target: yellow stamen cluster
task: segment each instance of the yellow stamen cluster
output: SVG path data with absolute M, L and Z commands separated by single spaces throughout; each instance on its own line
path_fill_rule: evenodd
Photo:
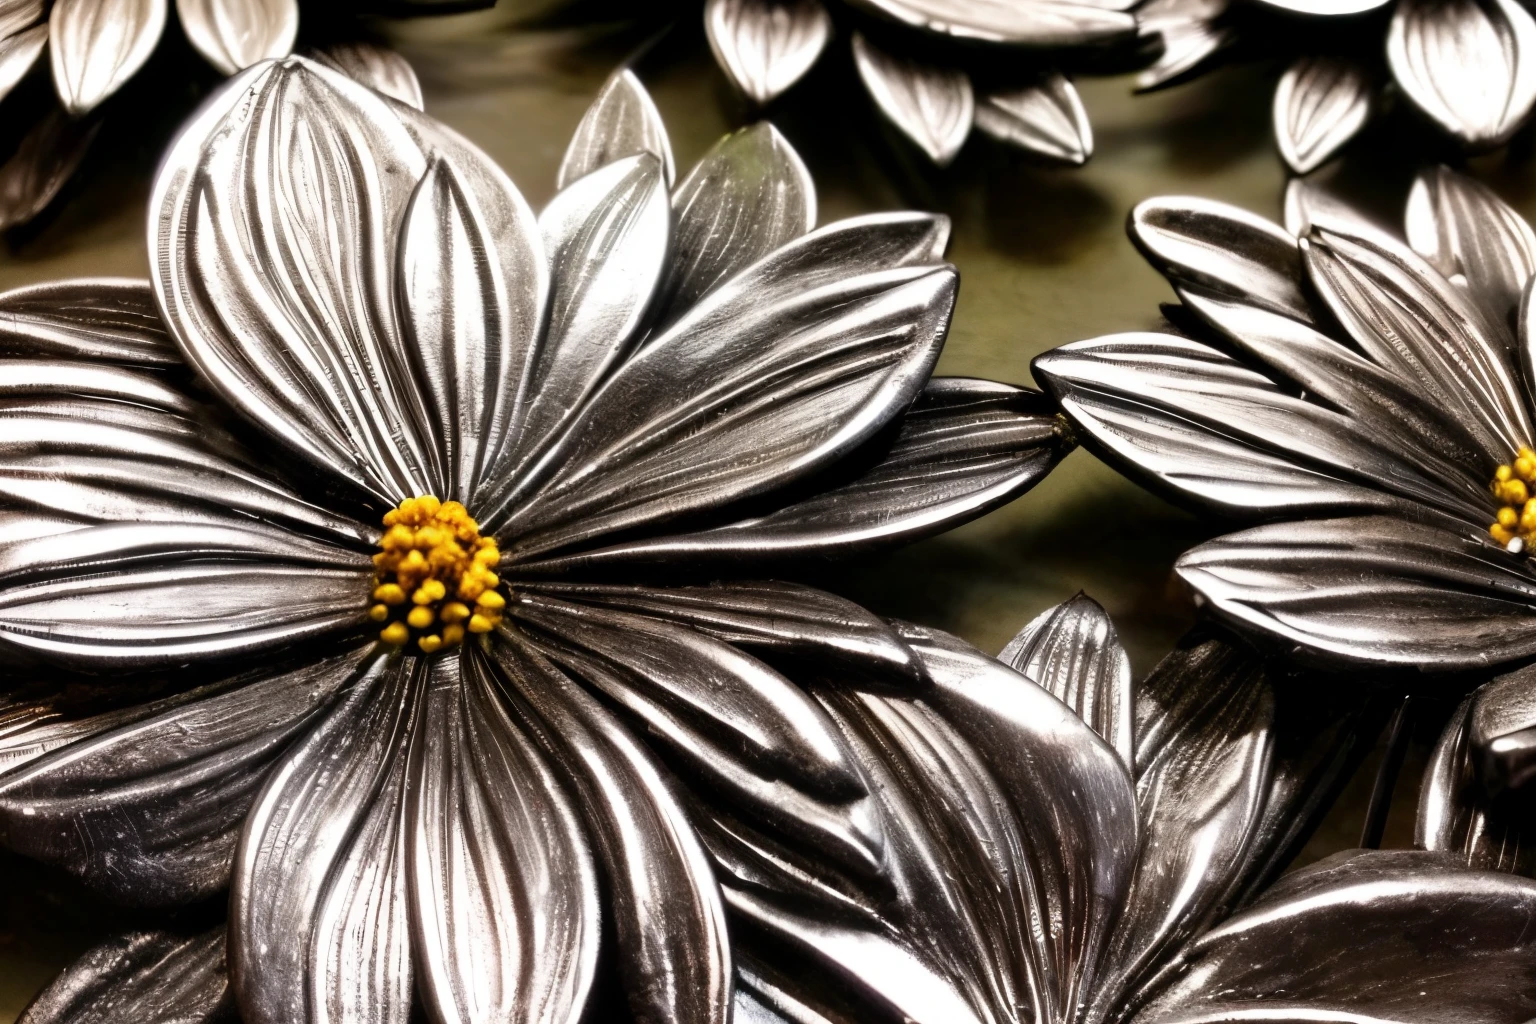
M 1496 520 L 1489 528 L 1490 536 L 1507 549 L 1516 553 L 1529 549 L 1536 543 L 1536 450 L 1522 446 L 1511 464 L 1498 466 L 1489 490 L 1501 505 L 1496 514 Z
M 480 536 L 478 525 L 461 503 L 428 496 L 407 499 L 383 517 L 385 529 L 375 561 L 375 587 L 369 617 L 381 625 L 380 638 L 389 645 L 404 646 L 413 640 L 421 651 L 428 654 L 461 643 L 466 633 L 487 633 L 500 623 L 506 599 L 497 591 L 500 581 L 494 570 L 501 557 L 495 540 Z

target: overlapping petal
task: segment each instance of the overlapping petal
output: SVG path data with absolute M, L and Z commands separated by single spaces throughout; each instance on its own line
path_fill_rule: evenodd
M 108 1024 L 127 1019 L 143 1021 L 175 1021 L 186 1024 L 230 1024 L 238 1019 L 225 970 L 225 935 L 222 926 L 203 934 L 190 937 L 171 932 L 136 932 L 112 938 L 87 952 L 35 998 L 20 1017 L 20 1024 Z

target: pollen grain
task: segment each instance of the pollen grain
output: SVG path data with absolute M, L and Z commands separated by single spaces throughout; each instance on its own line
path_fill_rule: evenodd
M 1536 451 L 1527 446 L 1519 449 L 1512 463 L 1498 466 L 1490 486 L 1490 492 L 1500 504 L 1488 534 L 1499 544 L 1514 553 L 1536 551 L 1536 485 Z
M 375 579 L 368 619 L 381 625 L 379 637 L 386 644 L 403 647 L 413 641 L 422 653 L 430 654 L 461 643 L 467 632 L 488 633 L 499 624 L 507 601 L 497 589 L 501 583 L 495 571 L 501 557 L 495 539 L 480 536 L 479 527 L 462 504 L 428 495 L 406 499 L 382 518 L 385 530 L 374 557 Z

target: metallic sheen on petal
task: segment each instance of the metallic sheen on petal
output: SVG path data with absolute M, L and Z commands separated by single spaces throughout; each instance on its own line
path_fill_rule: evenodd
M 386 96 L 419 110 L 425 106 L 420 83 L 410 63 L 397 52 L 389 48 L 360 40 L 329 43 L 308 53 L 312 58 L 370 87 Z
M 1065 46 L 1108 42 L 1127 37 L 1135 31 L 1135 20 L 1130 12 L 1135 0 L 957 0 L 854 0 L 861 7 L 908 25 L 966 40 L 1048 46 Z
M 159 41 L 167 15 L 168 0 L 55 0 L 49 18 L 49 46 L 55 88 L 65 109 L 75 117 L 89 112 L 119 89 L 144 64 Z
M 182 27 L 195 48 L 223 74 L 232 75 L 263 60 L 286 56 L 291 51 L 299 24 L 298 0 L 176 0 L 177 13 Z
M 25 1009 L 17 1024 L 119 1024 L 126 1021 L 190 1024 L 234 1024 L 239 1019 L 231 996 L 224 963 L 225 929 L 221 926 L 192 938 L 169 932 L 138 932 L 116 937 L 88 951 L 68 968 Z
M 1362 129 L 1372 114 L 1377 84 L 1367 69 L 1351 59 L 1333 56 L 1306 56 L 1294 63 L 1281 78 L 1274 97 L 1274 127 L 1281 154 L 1290 168 L 1298 174 L 1305 174 L 1322 165 Z
M 1431 756 L 1421 785 L 1414 841 L 1421 848 L 1453 855 L 1473 869 L 1508 871 L 1527 876 L 1536 876 L 1536 833 L 1522 803 L 1494 805 L 1477 769 L 1480 758 L 1472 743 L 1473 696 L 1456 709 Z M 1520 688 L 1529 688 L 1529 673 L 1517 673 L 1510 677 Z
M 861 34 L 855 34 L 852 41 L 855 64 L 866 87 L 882 114 L 927 154 L 938 165 L 947 166 L 954 158 L 970 133 L 975 114 L 975 100 L 970 78 L 962 71 L 937 67 L 905 57 L 891 54 L 877 47 Z
M 1020 88 L 983 94 L 976 99 L 974 125 L 986 134 L 1042 157 L 1076 166 L 1084 165 L 1093 153 L 1094 139 L 1087 113 L 1071 80 L 1059 72 L 1052 72 L 1040 83 Z
M 46 24 L 40 24 L 0 39 L 0 99 L 4 98 L 32 68 L 42 54 L 48 39 L 48 28 Z
M 0 231 L 30 221 L 51 204 L 79 167 L 101 127 L 101 122 L 95 119 L 77 120 L 60 108 L 52 108 L 45 113 L 23 138 L 15 153 L 0 168 Z
M 738 88 L 757 104 L 766 104 L 790 88 L 814 65 L 832 35 L 832 19 L 819 0 L 706 0 L 704 11 L 706 34 L 718 62 Z
M 1405 217 L 1406 236 L 1412 248 L 1438 269 L 1447 279 L 1466 288 L 1489 310 L 1495 327 L 1506 327 L 1527 284 L 1536 273 L 1536 233 L 1522 216 L 1479 181 L 1441 166 L 1423 172 L 1414 180 Z
M 580 123 L 569 145 L 557 177 L 557 188 L 564 189 L 588 174 L 619 159 L 647 152 L 656 156 L 661 162 L 669 186 L 675 175 L 672 152 L 666 129 L 652 100 L 632 71 L 622 67 L 612 75 Z

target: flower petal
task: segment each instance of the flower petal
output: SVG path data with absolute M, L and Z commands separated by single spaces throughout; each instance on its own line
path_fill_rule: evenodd
M 651 98 L 632 71 L 626 67 L 614 71 L 584 116 L 570 142 L 557 177 L 557 188 L 564 190 L 581 178 L 617 160 L 647 152 L 656 156 L 661 162 L 667 184 L 671 184 L 675 176 L 672 152 L 665 126 Z
M 299 12 L 297 0 L 176 0 L 177 13 L 182 27 L 191 43 L 211 64 L 225 75 L 232 75 L 263 60 L 286 56 L 292 49 L 298 28 Z
M 46 0 L 17 0 L 7 4 L 0 12 L 0 37 L 11 37 L 35 25 L 43 19 L 46 12 Z
M 1536 100 L 1536 20 L 1514 0 L 1398 0 L 1387 38 L 1387 57 L 1400 87 L 1410 100 L 1434 122 L 1469 146 L 1485 149 L 1505 143 L 1527 118 Z
M 54 0 L 49 17 L 49 44 L 55 88 L 64 107 L 73 116 L 86 114 L 119 89 L 143 65 L 158 44 L 167 15 L 167 0 Z
M 1136 1016 L 1137 1022 L 1290 1021 L 1428 1021 L 1466 1019 L 1517 1024 L 1536 1014 L 1536 966 L 1530 922 L 1536 911 L 1536 883 L 1505 874 L 1457 869 L 1439 855 L 1408 851 L 1350 851 L 1296 872 L 1267 898 L 1199 939 L 1187 954 L 1179 977 Z M 1282 950 L 1283 956 L 1254 955 L 1256 950 Z M 1399 984 L 1383 984 L 1383 979 L 1408 979 Z
M 1058 72 L 1051 72 L 1039 83 L 1025 87 L 982 95 L 976 100 L 974 125 L 990 136 L 1039 156 L 1074 166 L 1083 166 L 1092 155 L 1094 144 L 1090 121 L 1080 98 L 1070 79 Z
M 991 511 L 1035 486 L 1071 449 L 1051 404 L 1037 392 L 988 381 L 959 378 L 933 378 L 911 406 L 891 439 L 877 438 L 867 445 L 869 464 L 857 454 L 849 460 L 856 467 L 844 484 L 830 483 L 810 497 L 793 501 L 772 512 L 697 532 L 640 539 L 529 564 L 529 570 L 565 572 L 590 566 L 684 560 L 692 562 L 746 561 L 850 551 L 905 542 L 942 531 Z
M 707 857 L 661 771 L 625 727 L 546 659 L 504 632 L 492 649 L 509 690 L 536 716 L 540 744 L 565 770 L 581 797 L 579 802 L 607 875 L 607 896 L 616 931 L 621 973 L 631 1010 L 637 1018 L 686 1024 L 728 1024 L 732 1005 L 732 959 L 721 896 Z
M 388 505 L 417 494 L 442 493 L 444 470 L 424 431 L 426 398 L 408 370 L 395 301 L 397 230 L 429 161 L 390 103 L 360 84 L 300 57 L 259 66 L 231 80 L 190 123 L 164 160 L 152 196 L 151 244 L 157 293 L 170 329 L 192 363 L 217 392 L 276 439 L 327 472 L 354 483 Z
M 333 42 L 306 52 L 311 58 L 383 94 L 418 110 L 424 109 L 424 101 L 419 81 L 410 63 L 395 50 L 362 40 Z
M 1411 190 L 1406 215 L 1406 233 L 1410 245 L 1448 279 L 1463 285 L 1489 313 L 1496 327 L 1506 328 L 1526 286 L 1536 272 L 1536 234 L 1524 218 L 1482 183 L 1441 165 L 1418 175 Z
M 1302 259 L 1296 238 L 1282 227 L 1233 205 L 1192 197 L 1164 197 L 1145 200 L 1132 210 L 1128 229 L 1132 240 L 1147 260 L 1176 286 L 1188 285 L 1305 323 L 1312 323 L 1311 306 L 1304 292 Z
M 1161 46 L 1156 61 L 1136 75 L 1135 86 L 1138 92 L 1152 91 L 1177 84 L 1202 72 L 1216 56 L 1239 40 L 1239 32 L 1235 27 L 1217 24 L 1217 19 L 1227 10 L 1228 0 L 1149 0 L 1136 11 L 1139 34 L 1143 40 L 1155 40 Z
M 48 26 L 44 22 L 13 33 L 5 33 L 0 39 L 0 99 L 4 99 L 19 82 L 29 73 L 43 53 L 49 34 Z
M 720 287 L 618 368 L 595 394 L 558 444 L 526 476 L 532 497 L 509 493 L 481 517 L 504 540 L 503 553 L 518 563 L 609 533 L 676 518 L 781 488 L 851 452 L 905 408 L 925 384 L 948 327 L 955 291 L 956 273 L 931 255 L 939 223 L 928 217 L 884 215 L 839 222 L 789 243 Z
M 1135 710 L 1130 661 L 1106 612 L 1096 601 L 1080 593 L 1071 600 L 1047 610 L 1021 630 L 997 657 L 1002 662 L 1017 670 L 1067 705 L 1120 755 L 1129 770 L 1135 763 Z
M 231 1024 L 238 1020 L 225 971 L 225 928 L 221 926 L 192 938 L 169 932 L 137 932 L 115 937 L 87 951 L 36 997 L 19 1018 L 18 1024 L 111 1024 L 118 1021 L 171 1022 L 178 1024 Z
M 334 710 L 287 755 L 270 777 L 249 816 L 237 852 L 232 884 L 229 959 L 242 1017 L 251 1024 L 341 1024 L 363 1019 L 389 1024 L 404 1024 L 409 1014 L 412 986 L 408 933 L 404 835 L 401 825 L 408 747 L 424 689 L 418 660 L 380 651 L 362 665 Z
M 704 14 L 707 37 L 718 62 L 733 84 L 757 104 L 766 104 L 789 89 L 809 71 L 823 51 L 832 34 L 832 20 L 819 0 L 707 0 Z
M 363 652 L 359 649 L 289 671 L 249 673 L 141 708 L 137 720 L 94 734 L 0 775 L 0 840 L 15 851 L 61 867 L 120 902 L 141 906 L 172 906 L 210 897 L 228 885 L 231 858 L 244 817 L 268 770 L 293 740 L 312 726 L 316 715 L 350 677 Z M 88 720 L 77 725 L 83 731 L 92 729 Z M 108 720 L 125 716 L 107 712 Z
M 693 775 L 705 777 L 729 803 L 772 828 L 789 830 L 855 871 L 878 875 L 884 838 L 871 821 L 864 780 L 822 709 L 798 687 L 763 664 L 724 643 L 685 626 L 653 618 L 569 603 L 552 597 L 521 592 L 511 608 L 521 626 L 530 630 L 541 653 L 600 691 L 634 718 Z
M 1505 871 L 1536 877 L 1536 834 L 1521 807 L 1496 806 L 1478 775 L 1476 754 L 1471 740 L 1474 700 L 1471 696 L 1454 712 L 1426 767 L 1419 798 L 1414 844 L 1427 850 L 1450 854 L 1473 869 Z
M 593 980 L 600 934 L 596 872 L 575 808 L 544 759 L 502 707 L 487 667 L 472 648 L 462 656 L 429 661 L 426 698 L 413 745 L 406 806 L 412 921 L 419 989 L 432 1019 L 447 1024 L 478 1022 L 574 1022 L 582 1017 Z
M 72 177 L 98 133 L 102 123 L 99 118 L 74 119 L 61 108 L 54 107 L 47 110 L 22 139 L 13 155 L 0 166 L 0 231 L 30 221 L 48 207 Z
M 770 122 L 760 122 L 724 137 L 699 162 L 677 187 L 673 200 L 677 223 L 671 258 L 670 309 L 679 314 L 696 304 L 701 297 L 780 247 L 813 230 L 817 215 L 815 184 L 796 151 Z
M 1126 39 L 1135 32 L 1135 20 L 1129 12 L 1136 0 L 953 0 L 856 0 L 857 5 L 880 15 L 926 31 L 952 35 L 957 39 L 1045 46 L 1075 46 Z
M 1069 344 L 1035 359 L 1034 372 L 1088 442 L 1146 482 L 1227 514 L 1252 516 L 1309 509 L 1399 509 L 1418 516 L 1426 506 L 1482 529 L 1489 514 L 1488 502 L 1427 476 L 1415 459 L 1378 440 L 1371 430 L 1332 410 L 1285 393 L 1268 379 L 1209 346 L 1168 335 L 1126 334 Z
M 1363 517 L 1268 525 L 1225 536 L 1186 552 L 1176 570 L 1222 617 L 1320 657 L 1347 662 L 1410 665 L 1437 672 L 1492 666 L 1536 653 L 1536 582 L 1523 561 L 1467 534 L 1388 517 Z
M 1491 795 L 1497 796 L 1507 791 L 1523 791 L 1536 777 L 1536 707 L 1536 671 L 1526 668 L 1496 679 L 1480 688 L 1475 695 L 1469 726 L 1469 737 L 1483 784 Z
M 815 1011 L 830 990 L 845 1013 L 849 978 L 859 1004 L 878 1013 L 928 1022 L 1009 1020 L 1025 1009 L 1034 1020 L 1066 1020 L 1099 989 L 1109 929 L 1130 884 L 1137 844 L 1135 796 L 1126 766 L 1071 710 L 1013 670 L 938 632 L 903 627 L 904 635 L 923 658 L 936 687 L 921 701 L 828 690 L 821 694 L 870 777 L 889 835 L 887 867 L 894 890 L 875 914 L 811 914 L 797 884 L 762 859 L 755 866 L 762 878 L 734 878 L 726 892 L 735 911 L 821 966 L 776 980 Z
M 9 357 L 99 361 L 141 366 L 182 367 L 182 358 L 163 326 L 149 282 L 122 278 L 78 278 L 23 287 L 0 294 L 0 354 Z
M 1305 174 L 1321 166 L 1360 131 L 1372 116 L 1378 84 L 1364 66 L 1348 58 L 1331 55 L 1308 55 L 1293 63 L 1281 78 L 1274 97 L 1273 116 L 1276 137 L 1282 157 L 1295 173 Z
M 852 42 L 855 64 L 865 87 L 883 115 L 941 167 L 950 164 L 969 135 L 974 120 L 975 102 L 971 81 L 964 71 L 938 67 L 886 52 L 873 44 L 861 33 L 855 33 Z
M 609 163 L 562 190 L 540 216 L 539 226 L 552 271 L 548 322 L 528 387 L 529 407 L 514 438 L 487 474 L 488 487 L 515 478 L 528 461 L 559 439 L 563 427 L 633 344 L 667 267 L 673 215 L 660 164 L 652 154 L 644 153 Z
M 921 666 L 908 646 L 886 622 L 861 607 L 836 595 L 796 584 L 771 581 L 726 581 L 696 587 L 655 587 L 590 584 L 528 583 L 518 589 L 549 594 L 567 600 L 676 621 L 740 648 L 777 667 L 809 671 L 829 678 L 848 679 L 861 686 L 913 688 L 927 682 Z
M 1114 982 L 1106 985 L 1098 1003 L 1107 1013 L 1147 982 L 1185 942 L 1217 918 L 1238 882 L 1267 801 L 1274 745 L 1274 694 L 1262 664 L 1253 657 L 1226 647 L 1224 659 L 1202 660 L 1200 677 L 1185 673 L 1178 661 L 1166 662 L 1136 689 L 1136 750 L 1137 794 L 1143 831 L 1135 878 L 1109 948 Z

